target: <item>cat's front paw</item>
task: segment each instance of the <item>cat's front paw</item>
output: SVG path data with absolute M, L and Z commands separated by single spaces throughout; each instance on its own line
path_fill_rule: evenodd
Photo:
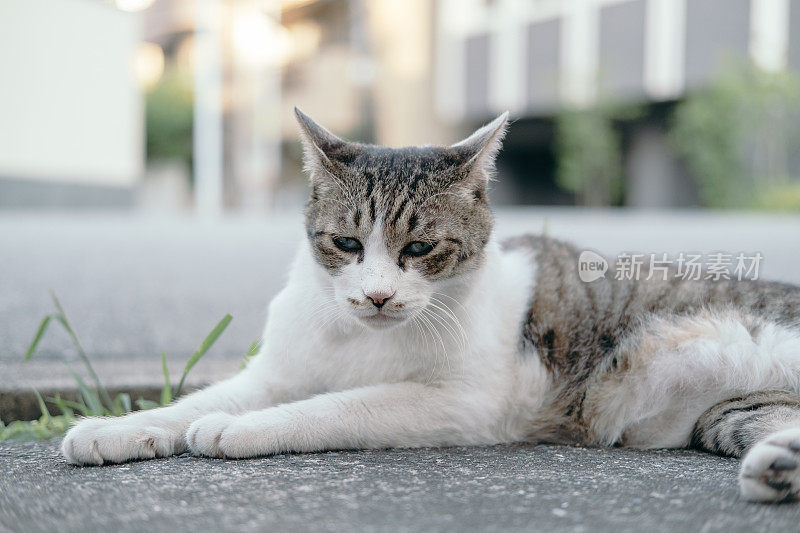
M 204 416 L 193 423 L 186 434 L 186 442 L 190 451 L 196 455 L 223 458 L 245 458 L 263 456 L 288 451 L 282 443 L 287 435 L 287 429 L 282 418 L 261 412 L 255 412 L 236 416 L 223 413 L 216 413 Z
M 754 446 L 745 456 L 742 462 L 739 478 L 740 491 L 743 498 L 752 501 L 774 502 L 788 500 L 797 499 L 800 494 L 800 429 L 787 429 L 771 435 Z
M 203 416 L 191 424 L 186 434 L 186 443 L 190 452 L 195 455 L 221 458 L 226 457 L 222 452 L 219 447 L 222 434 L 231 424 L 236 417 L 229 414 L 220 412 Z
M 134 423 L 123 418 L 89 418 L 81 421 L 68 431 L 62 442 L 61 451 L 68 462 L 78 465 L 101 465 L 109 463 L 120 463 L 134 459 L 148 459 L 169 456 L 176 452 L 177 435 L 170 431 L 157 427 Z

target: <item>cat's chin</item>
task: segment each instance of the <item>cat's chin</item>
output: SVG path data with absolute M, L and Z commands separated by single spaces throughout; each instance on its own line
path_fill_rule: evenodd
M 405 321 L 407 317 L 394 316 L 390 316 L 383 313 L 378 313 L 373 315 L 364 317 L 359 317 L 359 320 L 364 324 L 374 329 L 388 329 L 401 324 Z

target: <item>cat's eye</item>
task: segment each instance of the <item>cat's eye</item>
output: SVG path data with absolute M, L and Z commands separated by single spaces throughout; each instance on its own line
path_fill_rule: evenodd
M 348 237 L 334 237 L 333 242 L 336 247 L 345 252 L 352 253 L 356 253 L 362 250 L 362 244 L 356 239 Z
M 402 252 L 405 255 L 416 257 L 422 256 L 427 254 L 434 249 L 434 245 L 420 241 L 414 241 L 405 246 Z

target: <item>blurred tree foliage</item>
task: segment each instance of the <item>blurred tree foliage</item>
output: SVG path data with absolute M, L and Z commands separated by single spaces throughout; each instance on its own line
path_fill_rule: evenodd
M 556 117 L 556 129 L 557 182 L 560 187 L 575 194 L 580 204 L 587 206 L 607 206 L 619 203 L 623 193 L 621 142 L 620 135 L 615 126 L 618 121 L 629 120 L 640 116 L 641 111 L 638 107 L 624 106 L 608 102 L 604 102 L 589 108 L 581 109 L 567 109 Z
M 701 199 L 707 206 L 726 208 L 800 209 L 800 160 L 798 156 L 800 141 L 800 79 L 792 72 L 768 73 L 751 66 L 731 66 L 712 85 L 690 94 L 675 110 L 669 137 L 678 154 L 683 158 L 692 177 L 698 185 Z
M 176 68 L 168 68 L 159 82 L 146 96 L 146 151 L 148 160 L 182 160 L 191 170 L 192 160 L 193 100 L 192 80 L 190 73 Z

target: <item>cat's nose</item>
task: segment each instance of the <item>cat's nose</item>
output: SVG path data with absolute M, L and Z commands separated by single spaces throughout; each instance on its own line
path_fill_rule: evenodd
M 383 291 L 376 291 L 369 293 L 365 293 L 365 296 L 372 302 L 375 307 L 380 308 L 395 294 L 393 292 L 391 293 Z

